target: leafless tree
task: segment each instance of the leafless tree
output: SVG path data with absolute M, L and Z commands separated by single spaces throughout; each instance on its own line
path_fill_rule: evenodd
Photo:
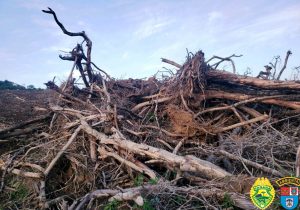
M 79 36 L 83 38 L 83 40 L 81 44 L 77 44 L 73 50 L 68 54 L 70 55 L 61 56 L 63 55 L 58 56 L 63 60 L 75 61 L 74 62 L 74 64 L 78 69 L 81 75 L 83 81 L 86 87 L 89 87 L 91 83 L 92 83 L 99 79 L 101 83 L 102 79 L 100 74 L 95 75 L 93 72 L 92 65 L 94 65 L 91 60 L 92 44 L 92 42 L 85 32 L 86 31 L 78 32 L 71 32 L 67 30 L 64 26 L 58 19 L 56 14 L 52 9 L 48 7 L 48 10 L 41 10 L 45 13 L 47 13 L 53 15 L 54 19 L 57 24 L 61 29 L 63 33 L 69 36 Z M 83 47 L 83 43 L 86 43 L 86 55 Z M 81 62 L 85 60 L 85 63 Z M 101 78 L 96 78 L 99 77 Z

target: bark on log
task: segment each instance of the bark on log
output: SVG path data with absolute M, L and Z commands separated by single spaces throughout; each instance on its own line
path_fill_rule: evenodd
M 234 84 L 244 86 L 250 86 L 262 89 L 263 90 L 289 90 L 293 92 L 300 92 L 300 82 L 286 81 L 262 80 L 257 78 L 241 76 L 229 72 L 217 70 L 211 70 L 207 72 L 207 80 L 214 83 L 220 83 Z
M 230 198 L 234 201 L 233 205 L 242 209 L 254 210 L 256 209 L 249 199 L 242 195 L 237 193 L 231 192 L 226 192 L 217 188 L 205 189 L 198 189 L 194 187 L 193 188 L 183 187 L 171 186 L 167 183 L 162 183 L 155 185 L 147 185 L 119 190 L 106 189 L 96 190 L 92 192 L 87 194 L 76 207 L 70 208 L 78 210 L 83 209 L 84 207 L 91 199 L 96 198 L 113 197 L 117 195 L 128 195 L 126 196 L 118 196 L 125 199 L 118 199 L 121 200 L 132 200 L 139 196 L 145 196 L 151 192 L 156 193 L 160 193 L 165 191 L 168 192 L 172 192 L 178 194 L 187 194 L 191 196 L 197 196 L 195 197 L 201 196 L 205 198 L 210 198 L 215 197 L 219 200 L 223 200 L 226 195 L 231 197 Z
M 148 145 L 135 143 L 131 141 L 118 138 L 118 137 L 111 138 L 93 129 L 83 120 L 81 122 L 82 128 L 85 132 L 101 141 L 99 143 L 114 145 L 125 150 L 141 156 L 145 156 L 149 158 L 162 161 L 171 166 L 175 169 L 179 169 L 180 171 L 193 172 L 198 173 L 204 177 L 210 179 L 218 178 L 222 178 L 226 176 L 230 176 L 232 175 L 221 168 L 207 161 L 199 159 L 195 157 L 190 155 L 186 156 L 179 156 L 165 150 L 156 148 Z
M 22 177 L 31 178 L 39 179 L 43 177 L 42 173 L 31 172 L 23 171 L 19 169 L 9 169 L 8 172 Z M 0 166 L 0 170 L 5 170 L 5 166 L 1 164 Z
M 35 131 L 41 128 L 42 127 L 44 126 L 42 125 L 38 124 L 40 125 L 36 125 L 22 129 L 17 129 L 12 132 L 8 133 L 0 134 L 0 138 L 3 139 L 11 137 L 14 137 L 30 133 L 31 132 Z
M 8 128 L 1 130 L 0 129 L 0 134 L 2 134 L 7 133 L 16 129 L 22 128 L 23 127 L 27 125 L 28 125 L 41 121 L 48 119 L 50 116 L 50 114 L 47 114 L 47 115 L 39 117 L 39 118 L 34 119 L 24 122 L 22 122 L 18 124 Z
M 249 95 L 238 93 L 233 93 L 222 91 L 211 90 L 207 90 L 205 93 L 205 96 L 201 95 L 199 95 L 198 101 L 202 101 L 204 100 L 216 98 L 223 99 L 227 99 L 235 101 L 243 101 L 248 100 L 255 97 L 251 96 L 253 95 Z M 260 103 L 276 105 L 288 108 L 295 109 L 300 109 L 300 102 L 298 101 L 287 101 L 280 99 L 264 99 L 266 100 L 261 100 Z M 290 97 L 295 97 L 291 95 L 289 96 L 285 96 L 285 98 Z

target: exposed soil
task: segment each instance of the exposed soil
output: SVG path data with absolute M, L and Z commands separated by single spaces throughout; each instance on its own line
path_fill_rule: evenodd
M 45 113 L 39 112 L 34 110 L 34 107 L 39 107 L 46 108 L 49 103 L 53 101 L 53 91 L 49 90 L 0 90 L 0 130 L 11 125 L 26 121 L 34 118 Z

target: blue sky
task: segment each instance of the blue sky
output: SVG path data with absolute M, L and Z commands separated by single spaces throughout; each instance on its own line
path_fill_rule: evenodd
M 292 68 L 300 65 L 300 0 L 265 1 L 261 0 L 244 1 L 230 0 L 225 1 L 219 0 L 188 0 L 184 1 L 168 0 L 127 0 L 101 1 L 67 0 L 63 1 L 53 0 L 26 0 L 22 1 L 14 0 L 7 1 L 1 0 L 0 5 L 0 25 L 1 29 L 0 60 L 0 80 L 8 79 L 18 83 L 27 85 L 32 84 L 39 87 L 44 87 L 43 83 L 57 76 L 60 80 L 64 79 L 72 67 L 72 62 L 62 61 L 58 58 L 61 50 L 69 51 L 82 39 L 69 37 L 63 34 L 53 20 L 52 16 L 42 13 L 40 9 L 45 9 L 49 6 L 54 10 L 67 29 L 75 32 L 85 30 L 93 42 L 92 60 L 100 67 L 116 78 L 142 78 L 151 76 L 164 66 L 171 67 L 160 62 L 161 57 L 169 58 L 179 63 L 184 63 L 187 47 L 192 52 L 201 49 L 205 52 L 207 59 L 214 55 L 224 57 L 234 54 L 243 54 L 243 57 L 235 59 L 238 72 L 242 74 L 249 66 L 255 76 L 276 54 L 284 57 L 287 50 L 292 50 L 293 54 L 290 59 L 284 78 L 291 78 Z M 230 65 L 224 64 L 222 68 L 231 70 Z

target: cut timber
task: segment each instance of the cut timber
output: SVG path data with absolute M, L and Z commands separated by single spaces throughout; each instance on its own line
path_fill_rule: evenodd
M 162 62 L 164 62 L 174 66 L 178 68 L 181 68 L 183 66 L 173 61 L 169 60 L 165 58 L 161 58 Z
M 156 177 L 155 173 L 149 168 L 145 165 L 139 162 L 139 164 L 137 161 L 133 162 L 130 161 L 125 159 L 117 154 L 118 153 L 110 152 L 106 151 L 103 147 L 99 147 L 98 150 L 101 156 L 109 156 L 114 158 L 119 161 L 119 162 L 128 166 L 141 173 L 144 173 L 150 177 L 150 178 L 155 179 Z
M 253 117 L 258 117 L 262 115 L 262 114 L 254 109 L 244 106 L 241 106 L 238 108 L 244 111 Z
M 117 138 L 118 137 L 111 138 L 91 128 L 86 122 L 82 120 L 81 122 L 83 130 L 90 135 L 100 140 L 100 143 L 114 145 L 118 147 L 131 152 L 137 155 L 144 156 L 152 159 L 164 161 L 168 165 L 174 167 L 172 168 L 177 168 L 181 171 L 192 172 L 196 172 L 205 177 L 209 179 L 220 178 L 227 176 L 231 176 L 232 175 L 221 168 L 207 161 L 202 160 L 190 155 L 186 156 L 179 156 L 165 150 L 142 144 L 135 143 L 131 141 L 123 139 Z
M 225 83 L 242 85 L 258 87 L 259 88 L 271 90 L 286 90 L 286 89 L 300 92 L 300 84 L 299 82 L 287 81 L 282 81 L 264 80 L 252 77 L 250 77 L 240 76 L 229 72 L 217 70 L 211 70 L 207 72 L 207 79 L 211 81 L 212 82 L 221 82 Z
M 34 119 L 24 122 L 18 124 L 14 126 L 1 130 L 0 129 L 0 134 L 2 134 L 7 133 L 16 129 L 17 129 L 27 126 L 27 125 L 35 123 L 46 120 L 47 119 L 51 116 L 50 115 L 49 113 L 48 115 L 42 116 L 38 118 Z
M 199 112 L 194 116 L 196 117 L 200 115 L 208 112 L 219 111 L 223 110 L 232 109 L 236 107 L 240 106 L 247 103 L 251 103 L 265 100 L 270 99 L 279 98 L 283 98 L 287 96 L 283 95 L 274 95 L 276 96 L 271 96 L 257 97 L 251 98 L 244 101 L 241 101 L 234 104 L 230 106 L 217 107 L 209 108 L 211 109 L 206 109 L 203 111 Z
M 241 123 L 234 124 L 230 126 L 218 129 L 217 128 L 215 132 L 214 132 L 215 134 L 230 130 L 241 126 L 246 125 L 257 122 L 262 121 L 268 118 L 268 115 L 264 115 L 260 116 L 256 118 L 246 121 L 240 122 Z
M 227 99 L 235 101 L 243 101 L 255 98 L 255 96 L 238 93 L 233 93 L 222 91 L 208 90 L 205 92 L 205 96 L 204 98 L 202 94 L 198 99 L 200 101 L 216 98 L 223 99 Z M 263 99 L 265 100 L 261 100 L 260 103 L 271 104 L 293 109 L 300 109 L 300 102 L 296 101 L 288 101 L 280 99 Z M 292 97 L 292 95 L 286 95 L 284 98 Z
M 139 104 L 132 108 L 132 111 L 136 111 L 141 108 L 145 106 L 147 106 L 158 103 L 162 103 L 170 100 L 174 97 L 164 97 L 166 98 L 162 98 L 155 100 L 147 101 Z
M 23 177 L 32 178 L 39 179 L 43 177 L 44 176 L 40 173 L 30 172 L 23 171 L 19 169 L 9 169 L 8 172 L 9 172 L 16 175 Z M 6 170 L 4 165 L 0 165 L 0 169 L 2 170 Z
M 3 139 L 11 137 L 14 137 L 30 133 L 31 132 L 35 131 L 43 127 L 43 125 L 39 124 L 37 125 L 33 125 L 33 126 L 22 129 L 16 129 L 13 131 L 8 133 L 0 134 L 0 138 Z

